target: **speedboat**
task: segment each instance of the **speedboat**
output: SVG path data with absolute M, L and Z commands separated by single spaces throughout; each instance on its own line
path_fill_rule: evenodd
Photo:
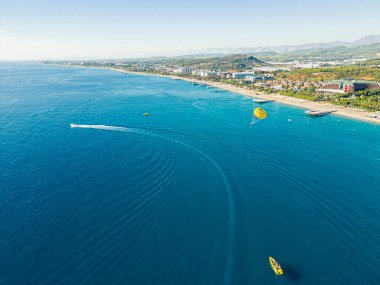
M 283 273 L 283 271 L 280 265 L 275 259 L 270 256 L 269 259 L 270 264 L 276 275 L 282 275 Z
M 79 126 L 76 124 L 70 124 L 71 129 L 72 128 L 75 128 Z

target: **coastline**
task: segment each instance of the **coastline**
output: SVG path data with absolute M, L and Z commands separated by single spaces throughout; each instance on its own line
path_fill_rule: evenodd
M 167 75 L 155 74 L 140 72 L 136 72 L 110 67 L 87 67 L 79 66 L 77 67 L 104 69 L 116 71 L 124 73 L 148 76 L 157 76 L 164 77 L 176 80 L 181 80 L 200 84 L 204 84 L 242 95 L 252 97 L 258 97 L 268 99 L 283 104 L 299 107 L 305 109 L 316 109 L 324 111 L 334 111 L 330 114 L 357 120 L 363 121 L 375 124 L 380 126 L 380 115 L 376 118 L 371 118 L 370 115 L 374 115 L 374 113 L 365 110 L 335 105 L 325 102 L 315 102 L 299 98 L 281 95 L 277 93 L 273 94 L 267 94 L 263 92 L 244 89 L 245 88 L 238 87 L 223 83 L 182 77 L 174 75 Z

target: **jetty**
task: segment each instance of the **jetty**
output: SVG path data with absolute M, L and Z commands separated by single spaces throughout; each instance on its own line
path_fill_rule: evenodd
M 253 101 L 253 102 L 261 104 L 261 103 L 265 103 L 273 101 L 273 100 L 261 98 L 255 98 L 251 100 Z
M 305 110 L 305 114 L 309 116 L 313 116 L 318 117 L 323 116 L 330 113 L 337 111 L 335 110 L 323 110 L 311 109 L 306 111 Z

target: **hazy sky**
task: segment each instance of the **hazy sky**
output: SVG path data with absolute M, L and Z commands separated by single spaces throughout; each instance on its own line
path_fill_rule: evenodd
M 317 1 L 301 0 L 216 0 L 194 0 L 190 1 L 180 0 L 123 0 L 0 0 L 0 59 L 50 59 L 109 58 L 184 54 L 195 50 L 200 51 L 207 48 L 242 47 L 293 44 L 339 40 L 349 41 L 371 34 L 380 34 L 380 0 L 321 0 Z

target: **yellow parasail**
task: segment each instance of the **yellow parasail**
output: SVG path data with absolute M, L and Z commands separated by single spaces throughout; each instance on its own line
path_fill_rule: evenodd
M 266 113 L 261 107 L 256 107 L 258 108 L 255 108 L 253 113 L 255 118 L 262 120 L 266 118 L 267 114 Z

